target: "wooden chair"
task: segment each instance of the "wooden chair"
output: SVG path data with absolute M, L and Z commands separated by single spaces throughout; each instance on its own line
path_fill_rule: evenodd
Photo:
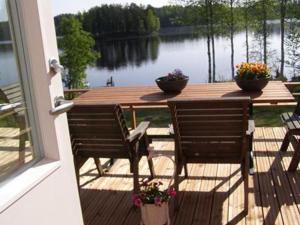
M 131 133 L 128 131 L 121 107 L 115 104 L 100 105 L 75 105 L 68 113 L 68 119 L 73 151 L 76 173 L 79 182 L 79 170 L 86 160 L 91 157 L 94 158 L 99 174 L 102 175 L 102 170 L 99 158 L 114 158 L 129 159 L 130 165 L 130 169 L 134 177 L 134 190 L 136 193 L 139 189 L 138 177 L 139 172 L 138 163 L 142 156 L 148 156 L 148 150 L 149 142 L 146 133 L 146 131 L 149 126 L 150 122 L 143 122 Z M 154 176 L 153 163 L 151 159 L 148 159 L 149 166 L 152 178 Z
M 287 112 L 280 115 L 281 119 L 286 129 L 286 133 L 280 149 L 280 151 L 284 152 L 288 150 L 287 149 L 290 143 L 292 144 L 295 151 L 291 162 L 289 166 L 288 171 L 295 171 L 297 168 L 298 164 L 300 160 L 300 143 L 299 139 L 300 131 L 300 102 L 298 102 L 298 103 L 294 111 L 295 112 Z
M 12 114 L 20 130 L 19 137 L 18 135 L 19 141 L 19 160 L 23 162 L 24 162 L 25 158 L 25 149 L 26 141 L 28 138 L 28 133 L 30 129 L 26 129 L 26 126 L 25 111 L 23 107 L 15 107 L 15 108 L 6 114 Z M 19 106 L 23 105 L 24 101 L 20 84 L 19 83 L 15 83 L 10 85 L 6 86 L 0 88 L 0 96 L 1 100 L 5 103 L 12 104 L 19 104 Z
M 179 176 L 184 168 L 186 177 L 188 176 L 187 163 L 236 163 L 241 164 L 241 170 L 244 181 L 245 197 L 245 210 L 247 213 L 248 205 L 248 195 L 249 149 L 249 142 L 250 136 L 253 131 L 253 123 L 248 121 L 249 117 L 250 98 L 246 97 L 240 98 L 220 98 L 206 99 L 184 100 L 173 100 L 168 102 L 171 113 L 175 138 L 175 159 L 177 167 L 174 182 L 175 189 L 179 191 Z

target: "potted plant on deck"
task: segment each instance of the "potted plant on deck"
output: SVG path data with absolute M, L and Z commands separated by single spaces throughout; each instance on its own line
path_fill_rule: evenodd
M 156 79 L 156 82 L 159 88 L 166 93 L 180 93 L 186 86 L 188 82 L 189 78 L 188 76 L 184 75 L 182 71 L 178 69 L 176 69 L 171 73 L 170 73 L 166 76 L 161 77 Z
M 253 62 L 242 62 L 236 66 L 237 68 L 237 74 L 235 78 L 236 83 L 242 90 L 247 91 L 261 91 L 268 83 L 270 77 L 269 72 L 269 70 L 266 64 L 259 63 Z
M 144 181 L 141 186 L 141 189 L 139 193 L 134 193 L 132 198 L 134 205 L 141 208 L 141 225 L 162 225 L 167 224 L 167 225 L 171 224 L 170 220 L 169 211 L 169 203 L 170 199 L 176 196 L 176 192 L 174 188 L 170 187 L 165 190 L 159 190 L 163 183 L 159 182 L 152 182 Z

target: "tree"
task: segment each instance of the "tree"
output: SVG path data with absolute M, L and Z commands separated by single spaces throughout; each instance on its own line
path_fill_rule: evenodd
M 61 29 L 63 37 L 61 40 L 60 45 L 62 52 L 60 56 L 60 60 L 66 69 L 65 73 L 66 73 L 63 80 L 65 84 L 69 89 L 74 88 L 81 88 L 85 86 L 86 82 L 86 76 L 85 71 L 88 65 L 92 65 L 96 60 L 99 56 L 93 49 L 95 42 L 91 35 L 87 32 L 82 30 L 82 26 L 78 19 L 74 17 L 67 18 L 63 18 L 61 24 Z
M 287 57 L 286 64 L 292 69 L 291 73 L 293 81 L 294 80 L 296 79 L 296 75 L 300 73 L 300 31 L 298 27 L 297 26 L 297 22 L 294 18 L 292 21 L 290 21 L 288 29 L 288 33 L 286 37 L 285 42 L 287 52 Z
M 249 0 L 246 0 L 245 3 L 244 8 L 244 12 L 245 28 L 245 37 L 246 53 L 246 61 L 249 62 L 249 15 L 248 11 L 249 7 Z
M 212 81 L 212 76 L 211 78 L 212 72 L 212 65 L 211 48 L 211 34 L 210 23 L 210 19 L 209 14 L 210 16 L 209 7 L 209 0 L 205 0 L 205 5 L 206 11 L 205 9 L 206 27 L 207 45 L 208 64 L 208 80 L 210 84 Z
M 234 62 L 234 32 L 235 28 L 234 27 L 235 23 L 233 9 L 234 0 L 230 0 L 230 34 L 231 50 L 231 68 L 232 78 L 234 78 L 234 73 L 235 69 Z
M 287 0 L 281 0 L 280 5 L 280 18 L 281 36 L 281 57 L 280 74 L 282 76 L 284 76 L 284 72 L 285 56 L 284 47 L 285 29 L 285 24 L 286 10 Z
M 146 18 L 146 23 L 147 33 L 151 33 L 159 31 L 160 25 L 159 20 L 155 15 L 152 9 L 148 9 L 147 11 Z

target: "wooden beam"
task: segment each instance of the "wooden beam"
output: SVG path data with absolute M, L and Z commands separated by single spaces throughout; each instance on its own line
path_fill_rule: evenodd
M 130 110 L 131 120 L 131 128 L 134 129 L 135 129 L 137 125 L 136 120 L 136 111 L 134 107 L 132 106 L 130 106 Z
M 284 82 L 285 86 L 290 87 L 300 86 L 300 82 Z
M 65 88 L 64 93 L 84 93 L 92 89 L 87 89 L 89 88 L 85 89 L 66 89 Z

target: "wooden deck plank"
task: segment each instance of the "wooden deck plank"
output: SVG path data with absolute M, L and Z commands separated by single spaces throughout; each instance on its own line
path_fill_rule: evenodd
M 280 209 L 281 215 L 286 224 L 300 224 L 300 220 L 296 219 L 300 217 L 297 206 L 294 204 L 294 200 L 290 186 L 281 163 L 281 159 L 279 154 L 277 145 L 272 128 L 263 128 L 264 136 L 266 140 L 266 148 L 270 164 L 270 167 L 272 174 L 274 185 Z
M 234 224 L 245 225 L 244 201 L 244 187 L 243 180 L 241 174 L 240 165 L 232 164 L 230 174 L 231 172 L 230 185 L 230 193 L 229 197 L 228 216 L 228 224 Z
M 122 178 L 114 177 L 110 177 L 108 173 L 102 178 L 103 182 L 100 182 L 96 188 L 96 190 L 100 189 L 102 193 L 97 193 L 95 194 L 95 189 L 89 189 L 90 195 L 89 193 L 90 199 L 87 200 L 91 202 L 83 212 L 85 216 L 84 218 L 86 224 L 93 224 L 96 222 L 92 222 L 98 220 L 99 215 L 107 210 L 111 204 L 106 204 L 109 199 L 110 203 L 114 203 L 120 199 L 115 196 L 116 192 L 110 191 L 109 191 L 111 186 L 113 186 L 118 187 L 114 189 L 118 189 L 124 185 L 120 186 L 120 182 L 124 181 L 123 180 Z M 113 167 L 122 167 L 122 165 L 126 165 L 126 169 L 124 169 L 126 173 L 129 170 L 127 165 L 126 160 L 120 160 L 116 162 L 116 163 Z M 107 214 L 105 215 L 109 214 L 109 210 Z M 119 194 L 118 197 L 120 196 Z
M 261 208 L 262 203 L 261 198 L 261 191 L 259 187 L 258 178 L 258 176 L 256 172 L 254 175 L 249 177 L 249 203 L 248 214 L 246 218 L 246 224 L 249 225 L 258 225 L 263 224 L 264 220 L 262 206 Z M 254 160 L 254 164 L 256 165 L 256 163 Z M 256 166 L 255 166 L 256 168 L 258 167 Z
M 300 175 L 299 171 L 300 165 L 298 165 L 298 170 L 295 172 L 286 172 L 286 174 L 287 177 L 289 181 L 289 183 L 293 192 L 293 195 L 296 203 L 298 207 L 299 210 L 300 206 Z M 287 152 L 283 153 L 280 153 L 281 159 L 281 161 L 285 170 L 286 171 L 291 161 L 294 151 L 292 145 L 290 145 Z M 282 140 L 283 140 L 285 134 L 285 130 L 282 128 L 274 128 L 273 131 L 276 137 L 276 139 L 277 147 L 280 148 Z
M 1 128 L 0 129 L 0 179 L 5 176 L 12 173 L 25 164 L 33 160 L 33 150 L 31 145 L 30 147 L 30 143 L 29 140 L 25 141 L 25 149 L 22 149 L 25 151 L 24 156 L 23 155 L 21 160 L 20 155 L 20 150 L 19 145 L 20 143 L 18 137 L 20 130 L 19 128 L 11 127 L 3 127 Z
M 231 173 L 230 169 L 230 165 L 225 164 L 221 164 L 219 165 L 218 166 L 218 171 L 216 177 L 216 187 L 215 194 L 213 202 L 213 206 L 211 214 L 211 219 L 210 224 L 212 225 L 227 224 L 228 222 L 228 210 L 229 200 L 228 195 L 229 197 L 230 183 L 230 179 L 229 177 Z
M 203 164 L 205 165 L 204 176 L 203 176 L 198 195 L 198 199 L 196 207 L 192 224 L 201 224 L 205 225 L 210 223 L 212 210 L 213 206 L 215 188 L 216 182 L 216 178 L 218 170 L 218 164 Z
M 181 224 L 185 224 L 183 223 L 191 224 L 192 222 L 194 213 L 198 213 L 196 211 L 196 206 L 199 194 L 198 191 L 200 189 L 200 185 L 202 181 L 200 177 L 197 181 L 194 180 L 197 176 L 201 177 L 204 176 L 204 166 L 195 165 L 193 164 L 189 164 L 188 167 L 190 178 L 187 179 L 187 184 L 184 191 L 184 192 L 179 193 L 183 196 L 181 203 L 180 201 L 180 209 L 186 209 L 184 210 L 179 210 L 177 215 L 175 225 Z
M 265 137 L 269 139 L 273 139 L 275 141 L 270 142 L 267 149 L 270 154 L 270 159 L 273 159 L 272 170 L 274 178 L 274 183 L 276 190 L 278 194 L 278 199 L 282 216 L 285 224 L 300 224 L 299 216 L 300 218 L 299 209 L 298 204 L 295 204 L 295 193 L 297 193 L 295 189 L 291 187 L 291 182 L 288 175 L 293 173 L 287 172 L 288 165 L 286 159 L 282 161 L 281 153 L 277 150 L 280 148 L 277 139 L 274 129 L 264 128 Z
M 270 169 L 270 165 L 266 149 L 266 145 L 264 137 L 263 129 L 256 129 L 255 134 L 254 150 L 255 154 L 256 164 L 256 172 L 258 176 L 258 181 L 260 190 L 261 194 L 261 201 L 262 205 L 261 206 L 263 211 L 264 219 L 265 224 L 271 225 L 272 224 L 284 224 L 280 213 L 280 209 L 278 203 L 271 172 Z
M 284 128 L 257 128 L 254 139 L 254 146 L 256 173 L 249 180 L 249 212 L 247 216 L 236 219 L 239 214 L 244 208 L 243 183 L 239 184 L 238 188 L 231 192 L 227 193 L 241 177 L 239 166 L 233 165 L 193 164 L 189 165 L 190 178 L 180 183 L 181 196 L 179 201 L 180 209 L 174 217 L 175 224 L 187 225 L 192 224 L 242 224 L 253 225 L 264 224 L 269 225 L 278 224 L 291 225 L 298 224 L 300 220 L 299 208 L 300 204 L 300 175 L 299 170 L 294 173 L 286 173 L 292 155 L 291 146 L 287 153 L 277 153 L 284 134 Z M 118 160 L 104 176 L 98 179 L 92 159 L 81 169 L 83 186 L 81 192 L 84 217 L 89 224 L 124 224 L 139 225 L 140 211 L 132 207 L 131 197 L 132 189 L 132 176 L 129 172 L 129 163 L 125 160 Z M 170 160 L 161 157 L 153 160 L 158 179 L 167 184 L 172 174 L 173 166 Z M 156 148 L 170 153 L 174 147 L 174 143 L 169 141 L 154 141 Z M 147 162 L 145 158 L 141 160 L 140 171 L 141 177 L 147 177 L 149 173 Z

